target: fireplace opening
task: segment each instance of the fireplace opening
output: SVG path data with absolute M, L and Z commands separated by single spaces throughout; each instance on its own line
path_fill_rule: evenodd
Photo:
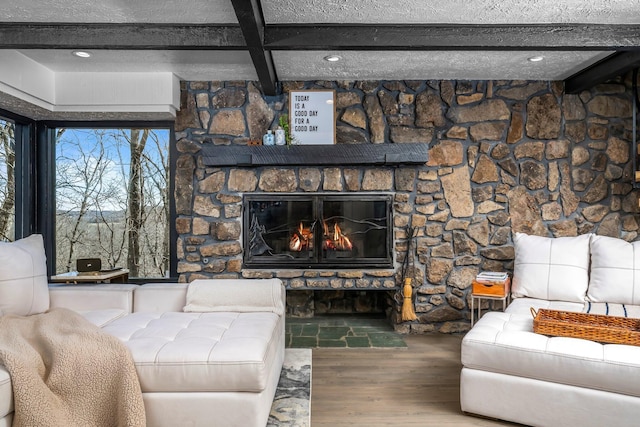
M 256 194 L 244 196 L 243 223 L 244 263 L 245 267 L 264 268 L 326 268 L 330 267 L 347 268 L 391 268 L 393 263 L 392 250 L 392 195 L 376 195 L 359 193 L 351 195 L 316 194 L 312 195 L 274 195 Z

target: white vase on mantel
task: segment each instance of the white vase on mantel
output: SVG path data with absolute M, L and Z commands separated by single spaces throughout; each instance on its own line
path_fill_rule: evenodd
M 285 145 L 285 133 L 284 129 L 280 126 L 279 125 L 275 132 L 275 144 L 278 145 Z

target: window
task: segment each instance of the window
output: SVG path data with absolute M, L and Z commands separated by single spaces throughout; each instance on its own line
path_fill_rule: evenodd
M 59 127 L 55 130 L 55 270 L 57 274 L 75 270 L 77 258 L 101 258 L 103 268 L 128 268 L 130 277 L 137 278 L 169 277 L 170 273 L 170 245 L 169 156 L 170 128 L 89 128 Z
M 0 240 L 5 241 L 13 241 L 15 238 L 15 200 L 16 196 L 15 175 L 16 158 L 15 139 L 15 126 L 13 122 L 0 118 Z

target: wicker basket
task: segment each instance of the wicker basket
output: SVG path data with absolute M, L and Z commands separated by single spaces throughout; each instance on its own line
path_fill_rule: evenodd
M 534 317 L 533 326 L 534 332 L 546 335 L 580 338 L 604 343 L 623 344 L 640 346 L 640 319 L 627 318 L 623 317 L 582 313 L 564 311 L 541 309 L 537 311 L 531 308 Z

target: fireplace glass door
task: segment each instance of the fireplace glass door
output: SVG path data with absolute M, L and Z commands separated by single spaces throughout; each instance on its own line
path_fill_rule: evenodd
M 383 267 L 392 267 L 391 234 L 391 195 L 354 195 L 246 195 L 244 201 L 244 263 L 246 267 L 309 268 L 338 267 L 342 268 Z

